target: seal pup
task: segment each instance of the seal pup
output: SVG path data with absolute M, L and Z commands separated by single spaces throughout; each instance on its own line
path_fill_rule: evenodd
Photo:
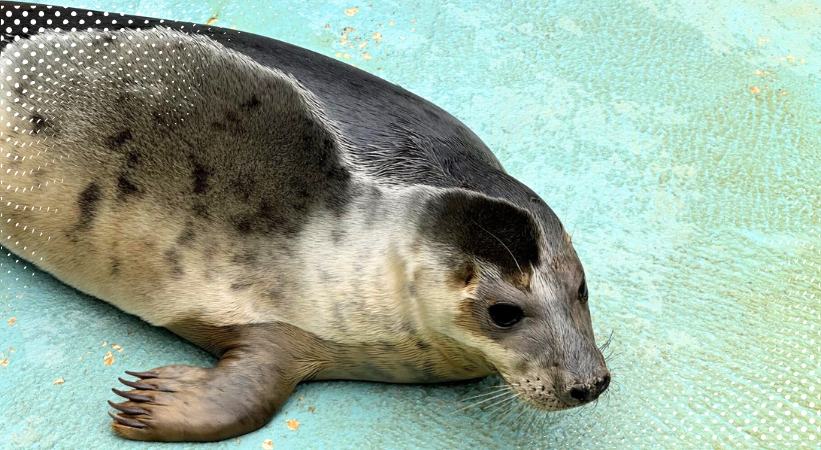
M 126 401 L 111 403 L 114 432 L 131 440 L 202 441 L 226 439 L 265 425 L 300 381 L 349 379 L 412 383 L 473 379 L 499 372 L 518 398 L 541 409 L 556 410 L 591 402 L 606 389 L 611 378 L 593 335 L 584 270 L 560 221 L 539 196 L 506 173 L 489 149 L 463 124 L 434 105 L 390 83 L 332 59 L 272 39 L 219 28 L 69 8 L 1 2 L 2 50 L 0 65 L 0 244 L 66 283 L 177 334 L 217 356 L 215 367 L 169 366 L 127 373 L 137 379 L 119 379 L 131 390 L 113 390 Z

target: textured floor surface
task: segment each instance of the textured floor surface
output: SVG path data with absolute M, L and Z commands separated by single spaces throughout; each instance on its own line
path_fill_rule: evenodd
M 258 432 L 203 448 L 498 448 L 721 448 L 726 447 L 819 448 L 821 412 L 821 84 L 821 3 L 809 1 L 744 1 L 666 0 L 505 2 L 493 7 L 482 1 L 233 1 L 102 1 L 75 1 L 74 6 L 217 24 L 278 38 L 354 64 L 430 99 L 463 120 L 495 151 L 510 172 L 538 191 L 565 221 L 587 270 L 595 328 L 601 338 L 612 332 L 614 387 L 596 406 L 545 416 L 505 411 L 459 410 L 467 397 L 488 388 L 494 381 L 458 386 L 404 386 L 338 382 L 303 385 L 273 422 Z M 171 335 L 68 288 L 3 251 L 0 268 L 0 448 L 192 448 L 201 446 L 143 444 L 119 440 L 110 432 L 105 402 L 124 369 L 139 370 L 172 363 L 210 364 L 211 358 Z

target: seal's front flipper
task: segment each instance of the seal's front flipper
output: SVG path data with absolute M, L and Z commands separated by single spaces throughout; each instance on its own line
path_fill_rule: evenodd
M 113 392 L 127 400 L 120 403 L 109 402 L 116 414 L 109 413 L 114 420 L 113 429 L 117 434 L 128 439 L 158 441 L 215 441 L 240 435 L 257 429 L 266 424 L 285 401 L 302 378 L 299 368 L 292 363 L 296 358 L 286 348 L 287 337 L 278 334 L 273 326 L 250 325 L 230 328 L 207 327 L 192 331 L 189 327 L 181 334 L 211 350 L 221 358 L 214 368 L 206 368 L 178 365 L 166 366 L 143 372 L 126 372 L 139 379 L 132 381 L 120 378 L 120 382 L 133 389 L 125 391 L 113 388 Z

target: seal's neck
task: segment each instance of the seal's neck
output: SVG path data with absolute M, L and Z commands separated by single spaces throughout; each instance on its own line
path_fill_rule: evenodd
M 398 382 L 424 382 L 468 379 L 489 374 L 492 369 L 479 354 L 469 351 L 443 333 L 452 314 L 442 310 L 456 305 L 444 290 L 446 272 L 437 267 L 436 259 L 427 254 L 418 232 L 418 222 L 426 200 L 435 190 L 431 188 L 419 187 L 397 189 L 366 186 L 342 213 L 329 212 L 312 219 L 299 241 L 299 263 L 291 277 L 299 280 L 299 295 L 281 312 L 285 321 L 318 338 L 322 343 L 322 359 L 333 361 L 316 374 L 317 379 L 361 379 Z
M 337 341 L 344 340 L 361 341 L 363 336 L 379 334 L 386 339 L 421 333 L 425 323 L 416 298 L 418 290 L 412 281 L 418 244 L 416 228 L 417 215 L 426 192 L 424 188 L 388 188 L 371 185 L 365 185 L 358 189 L 359 193 L 342 212 L 328 212 L 311 220 L 299 240 L 299 263 L 291 277 L 300 279 L 298 301 L 304 307 L 289 310 L 288 320 L 317 335 Z

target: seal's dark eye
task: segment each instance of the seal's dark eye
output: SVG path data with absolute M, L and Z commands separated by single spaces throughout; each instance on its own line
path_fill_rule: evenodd
M 582 282 L 580 286 L 579 285 L 578 293 L 580 301 L 585 302 L 589 301 L 588 300 L 588 289 L 586 284 L 586 280 L 582 280 Z
M 520 321 L 524 315 L 522 309 L 515 305 L 507 303 L 498 303 L 490 306 L 488 310 L 491 319 L 496 326 L 503 328 L 507 328 L 511 327 Z

